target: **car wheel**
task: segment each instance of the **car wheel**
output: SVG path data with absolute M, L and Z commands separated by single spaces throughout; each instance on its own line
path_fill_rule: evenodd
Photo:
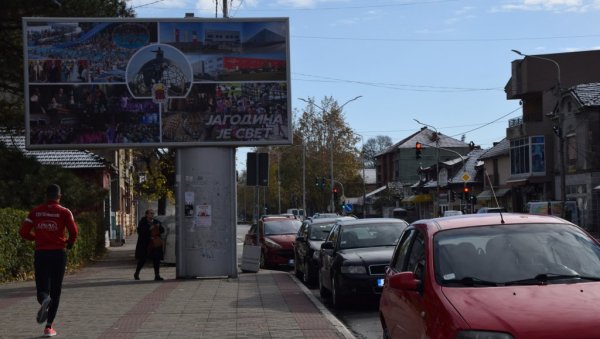
M 340 295 L 340 288 L 334 274 L 332 274 L 331 289 L 332 301 L 332 305 L 334 309 L 339 309 L 343 306 L 344 302 L 344 298 L 343 300 L 341 293 Z
M 389 331 L 386 325 L 382 322 L 383 335 L 383 339 L 391 339 L 391 337 L 389 333 Z
M 294 257 L 294 272 L 295 276 L 299 279 L 302 279 L 303 277 L 303 273 L 300 268 L 300 264 L 298 260 L 296 254 Z
M 312 274 L 310 273 L 311 271 L 310 265 L 309 265 L 305 263 L 304 267 L 303 276 L 303 280 L 306 285 L 310 285 L 312 284 L 314 279 L 313 278 Z
M 264 253 L 261 252 L 261 255 L 259 260 L 260 266 L 260 268 L 265 269 L 266 267 L 266 265 Z
M 324 286 L 322 282 L 322 279 L 319 279 L 319 292 L 322 299 L 327 299 L 329 296 L 329 292 Z

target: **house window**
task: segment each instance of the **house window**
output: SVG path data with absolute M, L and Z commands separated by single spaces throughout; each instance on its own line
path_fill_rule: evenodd
M 521 138 L 523 139 L 511 140 L 510 142 L 511 170 L 511 174 L 526 174 L 530 172 L 529 163 L 529 149 L 528 138 Z
M 511 173 L 513 175 L 526 174 L 545 174 L 545 140 L 544 136 L 534 136 L 510 141 Z
M 576 165 L 577 155 L 577 149 L 576 138 L 573 136 L 571 136 L 566 138 L 565 143 L 566 147 L 567 163 L 570 165 Z
M 531 138 L 531 163 L 532 173 L 539 174 L 545 174 L 545 149 L 544 136 L 535 136 Z

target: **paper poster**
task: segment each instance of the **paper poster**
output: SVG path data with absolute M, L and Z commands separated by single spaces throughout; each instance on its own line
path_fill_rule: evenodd
M 184 202 L 185 200 L 184 207 L 184 213 L 185 217 L 194 217 L 194 192 L 185 192 L 184 195 Z
M 206 204 L 202 205 L 197 205 L 196 208 L 197 214 L 196 212 L 195 224 L 199 227 L 210 227 L 212 223 L 212 221 L 211 206 Z

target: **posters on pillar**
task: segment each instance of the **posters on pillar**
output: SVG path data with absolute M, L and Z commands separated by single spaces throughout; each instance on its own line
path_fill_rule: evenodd
M 184 195 L 184 201 L 185 199 L 184 208 L 184 213 L 185 217 L 191 218 L 194 217 L 194 192 L 185 192 Z
M 196 218 L 194 222 L 195 227 L 204 227 L 202 228 L 210 227 L 212 224 L 212 219 L 211 206 L 207 204 L 202 204 L 204 205 L 198 205 L 197 207 L 197 211 Z
M 23 18 L 24 45 L 27 147 L 32 148 L 80 149 L 84 148 L 210 146 L 241 146 L 291 144 L 291 132 L 289 42 L 289 23 L 287 18 L 209 19 L 196 18 L 176 19 L 102 18 L 37 18 Z

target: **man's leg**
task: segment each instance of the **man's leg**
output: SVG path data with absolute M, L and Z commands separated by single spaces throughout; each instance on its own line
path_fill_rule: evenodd
M 41 323 L 47 320 L 49 305 L 51 301 L 50 294 L 50 273 L 51 267 L 49 257 L 47 251 L 35 251 L 34 256 L 34 264 L 36 287 L 36 297 L 38 302 L 41 306 L 36 315 L 36 322 Z
M 36 282 L 37 300 L 40 305 L 48 295 L 49 297 L 50 281 L 50 266 L 48 263 L 48 256 L 46 251 L 35 251 L 34 258 L 35 282 Z
M 47 323 L 50 324 L 53 322 L 56 315 L 60 300 L 67 259 L 67 255 L 65 251 L 61 250 L 57 250 L 55 251 L 48 251 L 52 254 L 52 259 L 50 262 L 50 293 L 51 301 L 50 306 L 48 312 L 48 316 Z

